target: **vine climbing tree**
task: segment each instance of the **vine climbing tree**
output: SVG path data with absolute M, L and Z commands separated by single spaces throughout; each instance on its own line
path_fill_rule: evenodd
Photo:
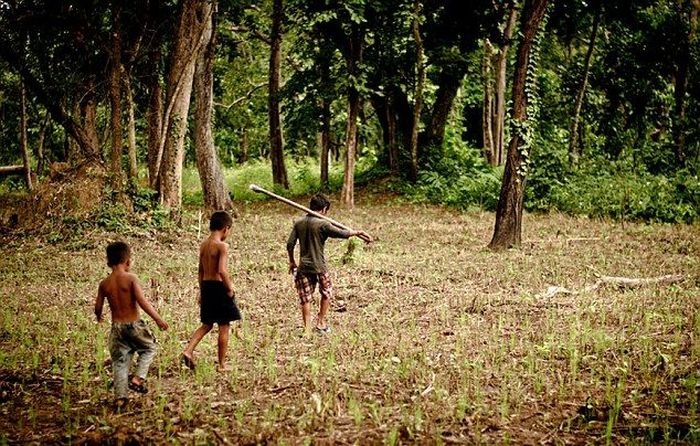
M 520 246 L 522 227 L 521 227 L 526 176 L 530 159 L 530 152 L 537 108 L 537 94 L 535 86 L 535 77 L 537 66 L 537 40 L 538 32 L 546 14 L 548 0 L 526 0 L 521 14 L 521 27 L 522 39 L 519 44 L 513 84 L 513 109 L 511 119 L 511 137 L 508 147 L 506 165 L 497 209 L 494 233 L 489 248 L 496 251 Z

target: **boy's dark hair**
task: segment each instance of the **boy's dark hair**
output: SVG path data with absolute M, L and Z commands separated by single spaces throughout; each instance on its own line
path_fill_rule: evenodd
M 211 215 L 209 228 L 211 232 L 212 231 L 221 230 L 227 227 L 231 227 L 233 223 L 232 217 L 225 211 L 216 211 Z
M 106 249 L 107 263 L 108 266 L 111 267 L 124 263 L 130 258 L 131 253 L 129 245 L 125 242 L 121 241 L 117 241 L 109 244 Z
M 311 198 L 309 208 L 314 211 L 321 211 L 325 209 L 329 209 L 331 204 L 329 199 L 322 193 L 318 193 Z

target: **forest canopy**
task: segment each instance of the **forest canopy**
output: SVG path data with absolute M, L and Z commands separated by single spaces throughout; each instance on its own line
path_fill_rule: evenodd
M 208 208 L 232 208 L 227 175 L 253 163 L 268 164 L 275 187 L 288 191 L 301 176 L 313 178 L 307 188 L 340 191 L 343 204 L 353 206 L 355 183 L 387 178 L 392 188 L 416 200 L 497 211 L 497 219 L 522 212 L 555 210 L 589 216 L 669 222 L 695 222 L 700 208 L 700 97 L 699 0 L 589 1 L 506 0 L 469 2 L 384 0 L 320 1 L 78 1 L 17 0 L 0 2 L 0 137 L 0 190 L 8 192 L 34 187 L 36 195 L 53 189 L 39 186 L 56 178 L 56 172 L 74 172 L 90 165 L 102 168 L 105 185 L 94 195 L 101 200 L 124 202 L 127 208 L 149 205 L 176 216 L 183 205 L 183 173 L 196 168 L 202 185 L 201 205 Z M 313 168 L 288 173 L 306 159 Z M 503 207 L 512 193 L 517 206 L 510 210 Z M 519 235 L 504 243 L 517 246 Z

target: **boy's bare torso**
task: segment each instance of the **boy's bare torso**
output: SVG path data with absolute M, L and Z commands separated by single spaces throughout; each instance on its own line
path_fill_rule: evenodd
M 201 272 L 200 280 L 224 281 L 221 272 L 226 270 L 222 267 L 222 263 L 225 259 L 227 248 L 226 243 L 211 237 L 209 237 L 200 244 L 200 257 L 199 257 Z
M 134 322 L 139 319 L 138 305 L 134 289 L 136 279 L 134 275 L 125 271 L 115 270 L 99 284 L 99 291 L 107 300 L 109 304 L 113 322 L 122 323 Z

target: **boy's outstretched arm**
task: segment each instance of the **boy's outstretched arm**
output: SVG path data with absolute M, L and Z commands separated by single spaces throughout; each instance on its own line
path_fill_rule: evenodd
M 361 239 L 366 243 L 368 243 L 372 242 L 372 238 L 367 232 L 360 230 L 355 230 L 351 235 L 351 236 L 355 236 Z
M 143 294 L 141 287 L 136 278 L 133 278 L 132 285 L 132 289 L 133 295 L 139 306 L 154 320 L 158 327 L 162 330 L 167 330 L 169 326 L 161 317 L 153 305 L 147 300 Z

